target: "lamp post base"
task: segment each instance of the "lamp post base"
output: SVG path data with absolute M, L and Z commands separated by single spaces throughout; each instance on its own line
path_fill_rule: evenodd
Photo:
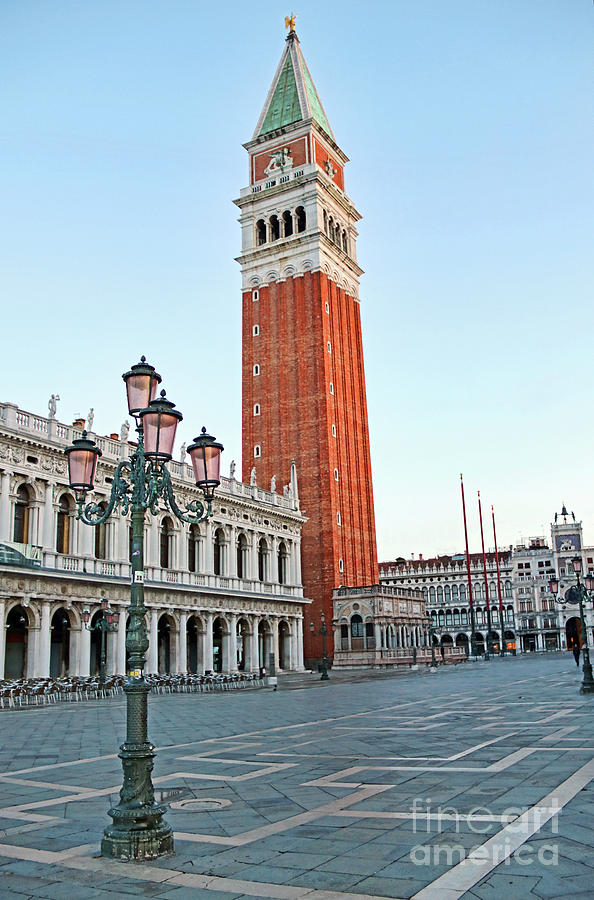
M 590 694 L 594 693 L 594 681 L 593 677 L 592 668 L 588 662 L 588 665 L 584 665 L 583 670 L 584 676 L 583 681 L 580 687 L 580 694 Z
M 172 827 L 160 820 L 165 812 L 165 807 L 155 804 L 151 809 L 138 810 L 134 821 L 127 815 L 128 821 L 115 822 L 105 830 L 101 845 L 101 856 L 122 861 L 138 861 L 154 859 L 175 854 Z M 112 816 L 115 810 L 110 810 Z

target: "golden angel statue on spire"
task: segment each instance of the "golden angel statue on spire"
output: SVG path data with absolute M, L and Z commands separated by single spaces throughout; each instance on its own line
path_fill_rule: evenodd
M 295 21 L 297 17 L 295 14 L 291 13 L 291 15 L 285 17 L 285 28 L 288 28 L 290 31 L 290 33 L 295 33 Z

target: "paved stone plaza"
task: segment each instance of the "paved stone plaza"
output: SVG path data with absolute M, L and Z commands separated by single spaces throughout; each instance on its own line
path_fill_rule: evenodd
M 289 676 L 275 693 L 271 689 L 215 694 L 162 695 L 150 698 L 150 736 L 159 749 L 153 782 L 170 806 L 167 818 L 176 830 L 176 856 L 147 864 L 126 864 L 97 857 L 107 807 L 117 800 L 122 768 L 114 750 L 122 740 L 125 709 L 122 698 L 1 712 L 0 897 L 111 898 L 135 895 L 175 900 L 253 897 L 320 900 L 366 898 L 551 897 L 594 897 L 594 862 L 591 825 L 594 742 L 592 715 L 594 698 L 578 695 L 579 674 L 569 653 L 470 663 L 429 673 L 335 675 L 325 684 L 314 675 Z

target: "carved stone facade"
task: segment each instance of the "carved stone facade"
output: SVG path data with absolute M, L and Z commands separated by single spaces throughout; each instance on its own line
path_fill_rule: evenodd
M 431 661 L 429 625 L 424 598 L 420 590 L 377 585 L 338 588 L 333 592 L 334 634 L 334 667 L 343 668 L 375 667 L 414 664 Z
M 227 671 L 255 671 L 268 664 L 272 653 L 279 669 L 303 669 L 303 590 L 301 582 L 301 530 L 304 519 L 297 500 L 223 477 L 213 505 L 213 518 L 198 526 L 184 525 L 163 507 L 157 516 L 147 516 L 145 535 L 145 599 L 150 643 L 146 672 Z M 75 519 L 76 507 L 69 486 L 64 448 L 80 435 L 80 429 L 31 414 L 7 403 L 0 406 L 0 676 L 20 677 L 94 673 L 99 667 L 98 634 L 84 628 L 83 609 L 89 609 L 93 625 L 103 598 L 121 612 L 118 631 L 108 636 L 107 655 L 108 672 L 123 673 L 126 667 L 125 631 L 131 569 L 129 558 L 130 520 L 116 512 L 104 526 L 89 527 Z M 108 500 L 114 470 L 119 460 L 133 452 L 127 442 L 92 435 L 102 451 L 93 499 L 100 503 Z M 190 466 L 172 461 L 169 466 L 179 505 L 200 497 Z

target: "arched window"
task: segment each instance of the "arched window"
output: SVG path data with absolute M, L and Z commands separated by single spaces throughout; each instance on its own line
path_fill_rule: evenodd
M 465 603 L 467 598 L 466 595 L 466 585 L 462 584 L 461 586 L 460 584 L 460 599 L 461 603 Z
M 223 575 L 224 561 L 224 543 L 225 543 L 223 530 L 220 528 L 216 530 L 214 537 L 214 575 Z
M 346 230 L 344 230 L 342 234 L 342 248 L 345 253 L 348 253 L 348 238 Z
M 440 627 L 443 627 L 445 623 L 444 611 L 443 610 L 439 610 L 438 615 L 438 622 Z
M 29 525 L 30 497 L 29 492 L 26 486 L 21 484 L 17 490 L 16 495 L 16 501 L 14 509 L 13 541 L 24 544 L 29 543 Z
M 443 590 L 442 586 L 438 586 L 437 591 L 437 602 L 440 604 L 444 603 L 443 602 Z
M 103 523 L 94 527 L 95 557 L 97 559 L 106 559 L 106 546 L 107 524 Z M 106 507 L 106 503 L 99 504 L 104 513 Z
M 252 289 L 252 301 L 255 302 L 259 300 L 259 291 L 258 289 L 254 289 L 253 291 Z
M 270 237 L 271 241 L 277 241 L 280 237 L 280 223 L 277 215 L 272 215 L 269 220 L 270 228 Z
M 473 590 L 474 600 L 478 600 L 482 599 L 482 586 L 480 582 L 473 584 Z
M 445 602 L 450 604 L 451 600 L 451 590 L 449 585 L 446 585 L 444 589 Z
M 423 597 L 426 604 L 428 600 L 428 591 L 427 587 L 423 587 Z
M 435 587 L 431 586 L 429 590 L 430 602 L 431 605 L 434 605 L 436 601 L 436 596 Z
M 461 612 L 461 624 L 463 625 L 467 625 L 468 623 L 468 614 L 466 609 L 462 609 Z
M 328 232 L 328 218 L 326 210 L 323 210 L 323 222 L 324 230 L 327 235 Z
M 261 456 L 261 446 L 258 444 L 254 446 L 254 450 L 253 454 L 254 458 L 260 458 Z
M 57 517 L 56 538 L 56 550 L 58 553 L 65 554 L 69 553 L 70 547 L 70 505 L 67 495 L 63 494 L 59 500 Z
M 335 481 L 339 481 L 339 472 L 337 468 L 335 468 L 334 471 L 334 479 Z
M 330 217 L 328 223 L 328 235 L 330 239 L 330 240 L 334 241 L 335 230 L 335 226 L 333 217 Z
M 255 336 L 259 336 L 259 326 L 258 324 L 254 324 L 252 330 L 252 335 Z
M 340 247 L 341 243 L 341 228 L 339 223 L 336 223 L 336 225 L 334 235 L 334 240 L 338 247 Z
M 505 581 L 504 596 L 509 599 L 512 595 L 512 586 L 510 581 Z
M 285 211 L 282 216 L 283 222 L 283 229 L 284 237 L 292 236 L 293 232 L 293 221 L 292 216 L 290 211 Z
M 242 533 L 239 536 L 237 540 L 237 578 L 243 578 L 247 577 L 247 556 L 248 548 L 246 535 Z
M 253 369 L 253 374 L 254 376 L 258 376 L 260 373 L 260 368 L 259 364 L 254 364 Z
M 190 525 L 188 540 L 188 568 L 190 572 L 195 572 L 198 570 L 199 558 L 199 545 L 200 533 L 197 525 Z
M 304 208 L 300 206 L 295 210 L 297 228 L 296 229 L 297 233 L 303 233 L 306 229 L 306 214 Z
M 265 244 L 267 240 L 266 225 L 265 220 L 259 219 L 256 224 L 256 242 L 258 246 Z
M 281 584 L 287 584 L 287 573 L 288 553 L 284 541 L 281 541 L 278 546 L 278 553 L 277 557 L 278 561 L 278 582 Z
M 337 434 L 336 425 L 334 424 L 332 424 L 332 437 L 336 438 Z
M 173 526 L 171 520 L 167 517 L 165 517 L 162 522 L 160 530 L 160 564 L 162 568 L 169 568 L 170 564 L 170 558 L 171 542 L 173 531 Z
M 460 624 L 460 614 L 459 610 L 455 608 L 453 611 L 453 622 L 456 627 Z
M 334 395 L 334 386 L 332 382 L 330 382 L 329 387 L 329 391 L 331 395 Z
M 446 609 L 445 614 L 445 621 L 446 627 L 451 627 L 452 625 L 452 612 L 450 609 Z
M 496 600 L 498 596 L 496 583 L 492 582 L 491 582 L 489 586 L 489 592 L 491 600 Z
M 256 416 L 260 416 L 261 411 L 260 404 L 256 403 L 253 408 L 253 415 Z
M 452 600 L 454 603 L 458 602 L 458 587 L 456 584 L 452 585 Z
M 359 638 L 363 638 L 364 634 L 363 623 L 362 616 L 356 614 L 351 617 L 350 625 L 351 627 L 351 637 L 355 639 Z
M 263 582 L 268 580 L 268 547 L 265 538 L 261 538 L 258 545 L 258 576 L 260 581 Z

